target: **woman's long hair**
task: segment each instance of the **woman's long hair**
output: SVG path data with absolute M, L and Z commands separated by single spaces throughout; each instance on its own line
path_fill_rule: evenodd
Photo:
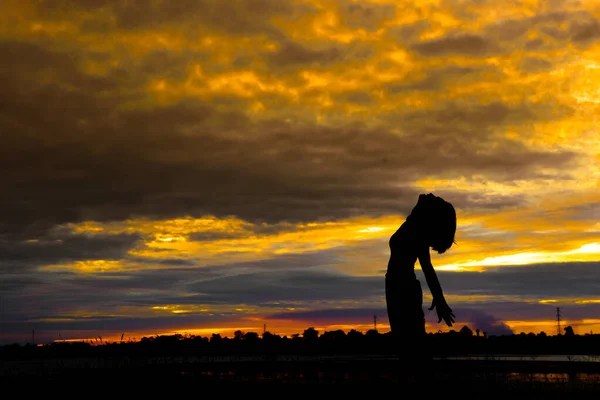
M 415 218 L 420 226 L 419 228 L 424 232 L 432 249 L 440 254 L 445 253 L 455 243 L 455 236 L 457 223 L 455 210 L 452 204 L 437 196 L 431 194 L 421 195 L 417 204 L 411 213 Z

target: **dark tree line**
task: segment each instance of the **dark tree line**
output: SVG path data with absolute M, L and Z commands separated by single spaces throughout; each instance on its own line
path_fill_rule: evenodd
M 99 346 L 84 342 L 56 342 L 41 346 L 13 344 L 0 347 L 0 355 L 3 359 L 25 357 L 54 357 L 109 356 L 167 356 L 287 355 L 392 354 L 392 341 L 389 333 L 382 334 L 373 329 L 363 333 L 352 329 L 347 333 L 342 330 L 327 331 L 322 333 L 310 327 L 301 334 L 296 334 L 289 337 L 266 332 L 261 335 L 255 332 L 236 331 L 231 338 L 215 334 L 209 337 L 179 334 L 167 336 L 144 337 L 139 341 L 105 343 Z M 465 325 L 461 330 L 442 333 L 428 334 L 428 345 L 436 356 L 453 356 L 469 354 L 487 354 L 542 355 L 547 354 L 600 355 L 600 334 L 575 335 L 571 327 L 565 327 L 565 334 L 551 336 L 542 332 L 538 334 L 528 333 L 497 336 L 491 336 L 479 331 L 474 332 Z

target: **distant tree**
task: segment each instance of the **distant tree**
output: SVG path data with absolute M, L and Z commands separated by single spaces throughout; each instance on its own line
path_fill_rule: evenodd
M 164 346 L 167 345 L 172 345 L 177 343 L 184 339 L 183 338 L 181 334 L 177 334 L 173 335 L 168 335 L 158 336 L 153 340 L 157 343 Z
M 213 333 L 210 340 L 211 343 L 216 343 L 222 341 L 222 338 L 220 334 Z
M 544 331 L 540 331 L 542 332 L 539 332 L 537 336 L 542 337 L 547 337 L 547 335 Z
M 308 340 L 317 339 L 319 335 L 318 336 L 318 332 L 314 327 L 310 327 L 303 331 L 303 338 L 307 339 Z
M 265 331 L 262 336 L 263 339 L 268 340 L 272 339 L 275 335 L 274 335 L 271 333 L 267 331 Z
M 244 334 L 243 335 L 242 339 L 246 342 L 253 343 L 255 343 L 259 341 L 259 337 L 258 333 L 254 332 L 248 332 Z
M 343 330 L 339 329 L 338 330 L 332 331 L 326 331 L 322 336 L 322 338 L 330 340 L 337 341 L 343 340 L 346 336 L 346 334 Z
M 364 336 L 363 333 L 354 329 L 353 329 L 348 332 L 347 337 L 351 339 L 358 339 Z
M 244 333 L 240 330 L 236 330 L 234 333 L 234 339 L 237 340 L 241 340 L 243 337 Z
M 568 326 L 564 328 L 565 334 L 565 336 L 575 336 L 573 328 L 570 326 Z
M 365 336 L 368 338 L 375 338 L 379 337 L 379 332 L 375 329 L 370 329 L 366 332 Z
M 287 336 L 284 336 L 283 339 L 280 335 L 269 333 L 271 332 L 265 332 L 262 337 L 264 343 L 269 344 L 282 343 L 280 342 L 288 340 Z
M 462 327 L 459 332 L 460 332 L 461 335 L 467 336 L 471 336 L 473 335 L 473 331 L 467 326 L 466 325 Z
M 202 344 L 209 343 L 209 339 L 208 337 L 204 337 L 197 335 L 198 336 L 194 335 L 195 336 L 191 336 L 188 340 L 196 344 Z
M 480 335 L 480 329 L 476 329 L 476 336 L 479 337 Z

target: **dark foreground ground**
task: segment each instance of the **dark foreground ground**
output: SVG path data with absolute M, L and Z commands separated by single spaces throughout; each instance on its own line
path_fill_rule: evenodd
M 173 357 L 133 358 L 129 357 L 79 358 L 44 360 L 10 360 L 2 362 L 0 384 L 3 389 L 16 388 L 27 390 L 43 389 L 45 394 L 64 393 L 75 386 L 95 391 L 108 389 L 114 391 L 132 389 L 150 391 L 170 388 L 198 390 L 202 388 L 218 386 L 224 389 L 239 387 L 270 389 L 275 388 L 291 393 L 308 385 L 345 387 L 351 395 L 357 385 L 367 385 L 373 388 L 395 387 L 401 391 L 420 392 L 430 395 L 471 394 L 487 395 L 520 394 L 543 395 L 547 397 L 590 395 L 600 395 L 600 362 L 475 360 L 433 360 L 423 375 L 416 375 L 394 358 L 378 356 L 341 356 L 319 357 L 294 356 L 262 357 L 232 357 Z

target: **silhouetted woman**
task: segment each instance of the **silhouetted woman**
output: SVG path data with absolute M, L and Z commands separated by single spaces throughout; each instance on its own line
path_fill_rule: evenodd
M 455 316 L 446 301 L 440 284 L 431 262 L 429 250 L 431 248 L 441 254 L 448 250 L 453 244 L 456 230 L 456 214 L 453 205 L 430 193 L 420 195 L 417 203 L 405 221 L 389 240 L 390 256 L 385 281 L 385 288 L 388 317 L 391 328 L 391 334 L 400 356 L 418 360 L 423 351 L 428 352 L 422 346 L 426 337 L 425 318 L 422 307 L 423 301 L 421 284 L 417 279 L 413 269 L 418 258 L 434 301 L 428 310 L 436 309 L 439 323 L 443 320 L 448 326 L 452 326 Z

